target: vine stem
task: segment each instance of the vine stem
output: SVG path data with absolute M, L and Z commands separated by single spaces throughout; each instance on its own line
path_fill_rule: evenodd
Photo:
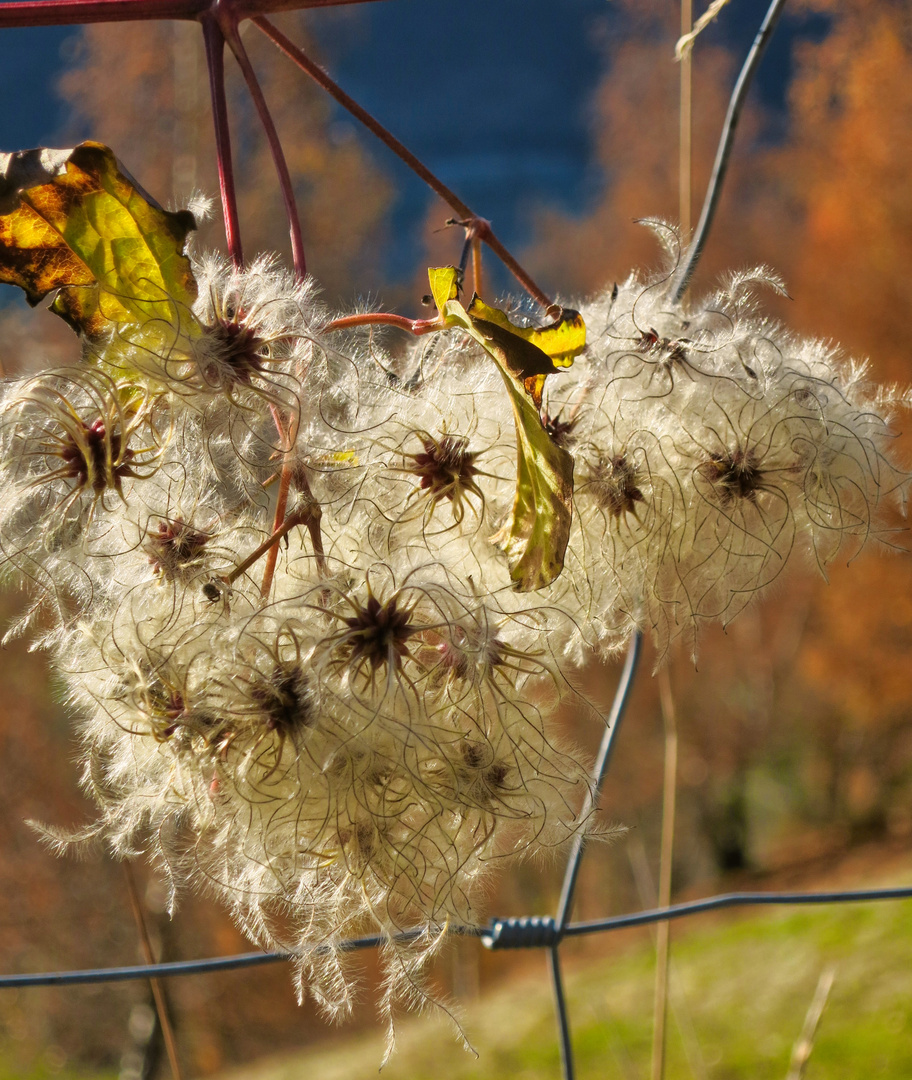
M 277 500 L 276 511 L 272 535 L 267 542 L 266 561 L 260 592 L 262 599 L 268 598 L 274 577 L 278 556 L 278 545 L 281 538 L 288 530 L 282 530 L 291 482 L 291 468 L 283 466 Z
M 292 478 L 292 467 L 290 457 L 296 435 L 296 421 L 291 419 L 287 431 L 277 408 L 270 406 L 275 426 L 284 449 L 273 527 L 273 533 L 268 542 L 267 558 L 261 589 L 261 596 L 265 599 L 269 595 L 277 564 L 279 539 L 286 534 L 281 531 L 285 519 Z
M 278 134 L 259 82 L 237 29 L 237 21 L 232 17 L 222 22 L 222 32 L 240 67 L 267 138 L 277 175 L 289 226 L 293 265 L 297 278 L 302 281 L 306 275 L 306 261 L 301 226 L 291 177 Z
M 208 15 L 201 20 L 205 44 L 211 95 L 221 199 L 228 251 L 233 265 L 238 269 L 244 265 L 231 151 L 231 141 L 224 81 L 224 50 L 225 38 L 219 21 L 213 15 Z
M 231 154 L 230 133 L 224 83 L 224 45 L 227 40 L 240 65 L 267 137 L 278 175 L 289 223 L 294 266 L 297 276 L 303 279 L 306 269 L 303 244 L 291 181 L 276 130 L 255 74 L 237 32 L 240 21 L 267 13 L 308 8 L 340 6 L 357 2 L 378 2 L 374 0 L 17 0 L 0 4 L 0 28 L 104 23 L 128 21 L 195 20 L 201 23 L 205 42 L 214 120 L 221 201 L 229 256 L 236 267 L 244 265 Z
M 288 514 L 278 528 L 261 544 L 242 561 L 232 572 L 221 579 L 229 586 L 264 555 L 274 549 L 282 538 L 296 526 L 305 525 L 309 530 L 314 548 L 318 569 L 322 577 L 327 577 L 327 569 L 319 524 L 322 513 L 318 504 L 312 498 L 308 484 L 305 498 L 311 496 L 305 508 Z
M 369 113 L 352 98 L 298 47 L 265 17 L 257 15 L 252 21 L 285 55 L 358 120 L 406 164 L 439 196 L 464 219 L 473 223 L 474 233 L 491 248 L 527 292 L 546 309 L 554 307 L 553 303 L 494 234 L 489 222 L 477 215 L 419 159 Z
M 13 0 L 5 1 L 0 4 L 0 28 L 90 24 L 110 22 L 139 21 L 156 21 L 169 19 L 197 21 L 216 5 L 226 6 L 225 0 Z M 342 6 L 357 3 L 378 2 L 378 0 L 244 0 L 244 3 L 229 3 L 239 21 L 264 14 L 283 11 Z
M 483 274 L 481 242 L 478 236 L 474 235 L 472 238 L 472 256 L 473 290 L 476 295 L 483 296 Z
M 416 320 L 390 313 L 364 313 L 356 315 L 345 316 L 331 321 L 323 327 L 323 333 L 330 332 L 367 325 L 386 325 L 393 326 L 418 336 L 443 329 L 440 318 L 424 320 Z
M 245 0 L 241 3 L 230 0 L 12 0 L 0 4 L 0 28 L 172 19 L 198 21 L 203 25 L 212 94 L 221 197 L 229 254 L 235 266 L 243 265 L 224 85 L 223 49 L 226 39 L 223 26 L 249 19 L 286 55 L 364 125 L 415 172 L 463 218 L 475 220 L 477 235 L 498 257 L 532 298 L 548 311 L 557 307 L 497 237 L 488 222 L 473 211 L 381 124 L 348 95 L 265 17 L 269 13 L 300 9 L 330 7 L 381 0 Z M 292 211 L 293 197 L 290 181 L 283 180 L 279 160 L 280 148 L 268 110 L 261 111 L 254 85 L 247 81 L 271 145 L 288 213 L 296 268 L 304 265 L 303 244 L 294 234 L 300 227 L 296 211 Z M 244 65 L 229 36 L 228 40 L 244 71 Z
M 290 173 L 276 128 L 255 72 L 238 33 L 238 16 L 234 10 L 216 0 L 210 13 L 202 20 L 212 88 L 220 182 L 229 252 L 235 266 L 241 266 L 243 261 L 230 150 L 230 138 L 224 89 L 223 45 L 227 42 L 239 65 L 266 136 L 277 175 L 288 221 L 295 274 L 300 282 L 306 277 L 306 261 L 300 223 Z M 294 524 L 294 520 L 284 528 L 292 477 L 292 469 L 289 455 L 294 444 L 296 424 L 294 418 L 289 420 L 287 428 L 277 409 L 272 408 L 273 419 L 285 452 L 281 470 L 272 535 L 266 545 L 266 558 L 260 596 L 268 598 L 276 570 L 280 540 Z M 322 542 L 317 518 L 312 529 L 318 560 L 322 562 Z M 245 568 L 259 557 L 259 548 L 253 558 L 241 565 Z
M 685 257 L 672 282 L 671 295 L 672 302 L 677 303 L 683 297 L 703 251 L 715 214 L 728 167 L 736 129 L 747 94 L 757 69 L 787 0 L 772 0 L 733 89 L 721 135 L 711 177 L 694 237 Z

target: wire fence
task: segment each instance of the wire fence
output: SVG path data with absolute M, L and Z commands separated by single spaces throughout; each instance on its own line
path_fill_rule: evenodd
M 453 936 L 476 937 L 488 950 L 547 949 L 564 1080 L 574 1080 L 575 1070 L 569 1014 L 561 970 L 560 946 L 565 939 L 659 923 L 725 908 L 752 906 L 820 905 L 912 899 L 912 886 L 905 887 L 828 891 L 754 891 L 719 894 L 698 900 L 576 923 L 569 921 L 586 840 L 579 835 L 567 862 L 556 916 L 493 918 L 487 926 L 466 926 L 448 929 Z M 208 959 L 82 970 L 0 976 L 0 990 L 29 987 L 92 984 L 196 975 L 240 969 L 296 959 L 293 955 L 277 952 L 252 952 Z M 633 636 L 594 769 L 593 784 L 585 812 L 593 811 L 606 776 L 639 663 L 642 642 L 640 635 Z M 346 953 L 379 947 L 388 940 L 381 935 L 371 935 L 348 940 L 334 947 Z M 425 934 L 427 929 L 417 928 L 395 936 L 402 943 Z

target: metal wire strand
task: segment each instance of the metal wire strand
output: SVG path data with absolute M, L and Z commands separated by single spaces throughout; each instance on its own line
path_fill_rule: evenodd
M 912 886 L 825 892 L 742 892 L 723 894 L 671 906 L 567 925 L 562 937 L 575 937 L 679 918 L 728 907 L 775 905 L 803 905 L 890 901 L 912 899 Z M 202 960 L 164 962 L 159 964 L 0 976 L 0 990 L 28 986 L 110 982 L 200 974 L 216 971 L 236 969 L 295 959 L 286 953 L 252 952 Z M 538 916 L 527 919 L 495 919 L 487 926 L 451 927 L 448 932 L 455 935 L 480 938 L 488 948 L 553 947 L 553 942 L 541 932 L 541 924 L 552 921 Z M 383 935 L 374 935 L 346 941 L 339 946 L 341 951 L 358 951 L 379 946 L 389 941 Z M 530 922 L 535 930 L 534 938 L 521 941 L 514 937 L 501 941 L 500 928 L 509 924 L 515 927 Z M 409 941 L 425 933 L 423 929 L 416 928 L 395 936 L 395 941 Z
M 582 811 L 583 818 L 593 811 L 610 763 L 617 734 L 632 688 L 642 647 L 642 635 L 637 632 L 632 636 L 621 677 L 609 715 L 606 721 L 606 728 L 593 771 L 593 784 Z M 574 842 L 566 870 L 555 922 L 558 938 L 562 935 L 567 924 L 574 896 L 585 840 L 584 834 L 578 834 Z
M 567 924 L 573 901 L 585 843 L 585 834 L 579 833 L 575 838 L 566 869 L 557 914 L 550 928 L 549 960 L 554 1003 L 559 1035 L 563 1080 L 573 1080 L 575 1069 L 568 1017 L 560 969 L 559 945 Z M 584 820 L 593 812 L 610 763 L 617 734 L 632 689 L 642 645 L 642 635 L 638 631 L 632 636 L 623 668 L 592 774 L 592 783 L 580 815 Z
M 558 1026 L 562 1074 L 565 1080 L 574 1080 L 575 1071 L 569 1025 L 569 1019 L 563 987 L 560 963 L 559 944 L 553 944 L 548 949 L 548 955 L 555 1009 Z
M 704 899 L 641 912 L 615 916 L 600 920 L 572 924 L 565 929 L 564 937 L 577 936 L 654 923 L 688 916 L 707 911 L 739 906 L 780 905 L 805 905 L 912 899 L 912 886 L 901 887 L 833 892 L 741 892 L 718 895 Z

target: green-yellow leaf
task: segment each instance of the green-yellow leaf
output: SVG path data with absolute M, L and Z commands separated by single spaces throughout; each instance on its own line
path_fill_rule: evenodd
M 511 519 L 493 539 L 504 550 L 511 568 L 511 577 L 520 591 L 539 590 L 554 581 L 562 571 L 571 526 L 574 464 L 572 456 L 553 441 L 543 426 L 537 409 L 523 386 L 500 368 L 511 399 L 518 440 L 516 495 Z
M 189 212 L 166 212 L 120 168 L 110 148 L 88 141 L 71 150 L 28 151 L 0 156 L 0 280 L 22 287 L 33 306 L 55 289 L 58 293 L 51 307 L 77 330 L 95 336 L 112 323 L 120 325 L 163 319 L 170 323 L 189 323 L 189 309 L 198 293 L 189 260 L 184 254 L 185 239 L 196 224 Z
M 554 362 L 533 341 L 499 319 L 483 318 L 471 313 L 479 303 L 476 299 L 468 312 L 457 299 L 455 268 L 439 268 L 428 271 L 433 296 L 446 326 L 460 326 L 482 345 L 497 365 L 510 397 L 517 434 L 517 481 L 512 518 L 493 539 L 506 554 L 514 583 L 520 591 L 535 591 L 552 583 L 562 571 L 572 517 L 573 457 L 553 441 L 542 424 L 537 404 L 526 384 L 555 371 Z M 497 310 L 481 305 L 486 315 Z
M 444 267 L 440 268 L 429 268 L 428 272 L 431 295 L 441 315 L 445 313 L 446 304 L 451 300 L 456 300 L 458 296 L 458 270 L 454 267 Z
M 515 326 L 503 311 L 489 306 L 476 296 L 467 309 L 470 315 L 496 325 L 534 345 L 551 359 L 556 367 L 569 367 L 586 345 L 586 327 L 580 312 L 567 308 L 563 309 L 559 320 L 554 324 L 541 328 Z

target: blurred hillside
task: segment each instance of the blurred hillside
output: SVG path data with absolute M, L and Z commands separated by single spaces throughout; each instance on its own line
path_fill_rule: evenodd
M 697 665 L 684 653 L 670 662 L 681 744 L 674 889 L 707 891 L 730 872 L 754 873 L 818 859 L 820 865 L 864 841 L 905 844 L 912 835 L 912 567 L 902 521 L 850 564 L 830 567 L 828 584 L 813 567 L 782 582 L 775 595 L 702 637 Z M 805 0 L 792 10 L 820 30 L 794 50 L 781 96 L 754 95 L 742 122 L 732 167 L 695 293 L 728 268 L 768 262 L 786 278 L 792 300 L 769 302 L 769 309 L 804 334 L 838 340 L 880 380 L 912 381 L 907 328 L 912 254 L 912 202 L 909 198 L 912 32 L 906 0 Z M 122 870 L 100 853 L 84 861 L 54 858 L 24 823 L 28 818 L 72 828 L 91 819 L 93 810 L 80 796 L 70 720 L 40 659 L 15 643 L 0 654 L 0 740 L 2 922 L 0 964 L 7 973 L 124 964 L 140 960 Z M 544 286 L 565 296 L 593 292 L 659 260 L 652 238 L 633 218 L 677 215 L 677 69 L 671 60 L 678 14 L 660 0 L 618 0 L 591 109 L 592 179 L 583 213 L 563 203 L 532 208 L 525 261 Z M 73 51 L 61 86 L 74 104 L 70 123 L 113 145 L 147 189 L 166 200 L 171 191 L 216 190 L 202 50 L 195 27 L 163 25 L 95 27 Z M 375 294 L 394 218 L 395 184 L 348 126 L 340 130 L 329 107 L 294 71 L 257 53 L 298 186 L 311 259 L 330 298 Z M 138 983 L 98 988 L 4 992 L 0 999 L 0 1077 L 76 1076 L 80 1067 L 139 1077 L 144 1053 L 153 1075 L 167 1076 L 167 1065 L 146 1051 L 152 1025 L 148 987 Z M 608 820 L 631 827 L 625 839 L 586 855 L 577 912 L 584 919 L 653 902 L 661 808 L 662 723 L 648 654 L 602 803 Z M 296 1006 L 286 970 L 281 967 L 175 981 L 169 990 L 187 1072 L 207 1076 L 269 1052 L 331 1038 L 310 1005 Z M 698 40 L 695 51 L 695 204 L 705 185 L 734 72 L 740 61 L 720 25 Z M 250 250 L 283 248 L 285 238 L 269 162 L 235 83 L 231 85 L 240 149 L 241 211 Z M 203 900 L 186 899 L 173 922 L 164 915 L 161 884 L 141 873 L 158 950 L 167 959 L 240 951 L 246 947 L 223 914 Z M 75 340 L 49 314 L 16 310 L 3 323 L 3 360 L 10 373 L 76 360 Z M 555 905 L 559 868 L 526 865 L 501 876 L 487 907 L 498 914 L 545 913 Z M 496 982 L 502 969 L 468 942 L 442 962 L 439 977 L 461 995 Z M 435 232 L 449 212 L 435 206 L 425 212 L 427 250 L 404 277 L 417 282 L 423 265 L 455 258 L 453 237 Z M 617 671 L 592 667 L 584 675 L 591 694 L 608 702 Z M 601 734 L 568 714 L 565 726 L 578 742 L 592 750 Z M 366 957 L 365 999 L 354 1026 L 371 1025 L 371 958 Z M 221 228 L 213 222 L 201 241 L 219 245 Z M 3 600 L 7 619 L 21 603 L 10 595 Z M 721 19 L 744 19 L 736 0 Z

